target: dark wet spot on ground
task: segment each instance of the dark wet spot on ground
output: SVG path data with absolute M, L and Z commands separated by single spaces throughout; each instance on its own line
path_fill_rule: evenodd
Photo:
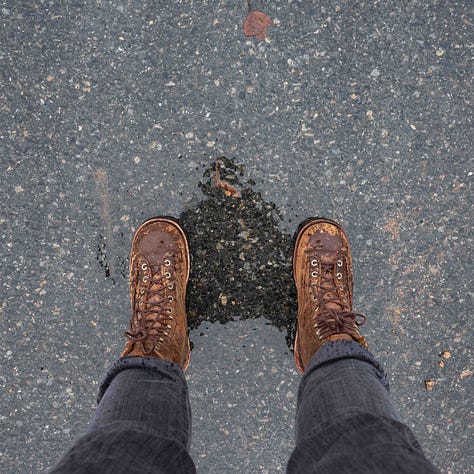
M 107 260 L 106 245 L 105 240 L 101 240 L 97 246 L 97 251 L 96 258 L 100 266 L 103 268 L 105 275 L 106 278 L 110 277 L 110 270 L 109 265 Z
M 188 236 L 192 258 L 191 271 L 188 287 L 187 300 L 189 326 L 192 330 L 205 321 L 225 323 L 234 319 L 250 319 L 264 317 L 281 330 L 287 331 L 287 344 L 292 345 L 296 315 L 296 293 L 292 276 L 292 255 L 293 241 L 292 236 L 279 231 L 280 214 L 273 203 L 265 201 L 259 193 L 252 190 L 249 182 L 244 182 L 245 168 L 229 158 L 220 158 L 220 177 L 240 190 L 242 197 L 236 198 L 226 195 L 225 190 L 214 187 L 215 163 L 211 163 L 204 173 L 203 180 L 199 185 L 205 196 L 204 200 L 181 214 L 179 221 Z
M 100 236 L 100 241 L 97 245 L 96 259 L 103 270 L 106 278 L 109 278 L 113 285 L 117 283 L 117 278 L 128 278 L 128 258 L 124 255 L 109 255 L 106 239 L 104 236 Z M 120 236 L 122 248 L 123 246 L 124 236 L 121 232 Z

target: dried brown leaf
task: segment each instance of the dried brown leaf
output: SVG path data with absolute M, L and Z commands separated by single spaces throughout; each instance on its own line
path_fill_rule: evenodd
M 244 30 L 245 36 L 250 37 L 254 37 L 262 41 L 267 35 L 267 28 L 275 25 L 274 24 L 270 17 L 264 13 L 260 11 L 250 11 L 245 21 L 244 26 Z

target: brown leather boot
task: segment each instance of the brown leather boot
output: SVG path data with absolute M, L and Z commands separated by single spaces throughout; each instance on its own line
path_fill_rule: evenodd
M 298 318 L 294 352 L 297 367 L 302 374 L 314 353 L 326 342 L 343 339 L 354 340 L 367 348 L 367 343 L 358 331 L 358 327 L 366 322 L 366 316 L 352 311 L 352 261 L 348 239 L 342 227 L 335 222 L 325 219 L 316 219 L 304 226 L 297 236 L 293 261 L 293 274 L 297 288 L 298 306 Z
M 181 227 L 173 221 L 165 218 L 155 218 L 144 223 L 137 231 L 133 240 L 130 261 L 130 278 L 131 318 L 129 328 L 124 334 L 128 340 L 122 356 L 137 356 L 156 357 L 177 363 L 185 370 L 189 362 L 190 354 L 190 347 L 187 328 L 187 318 L 185 308 L 186 285 L 189 277 L 190 261 L 187 239 Z

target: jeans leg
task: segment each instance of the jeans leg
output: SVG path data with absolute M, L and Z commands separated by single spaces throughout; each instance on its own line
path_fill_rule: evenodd
M 325 344 L 316 352 L 306 370 L 299 388 L 296 419 L 296 445 L 287 467 L 288 473 L 405 473 L 435 473 L 439 472 L 425 457 L 420 446 L 411 430 L 402 423 L 390 397 L 386 373 L 370 352 L 357 343 L 350 341 L 336 341 Z
M 77 441 L 51 473 L 125 473 L 195 473 L 195 467 L 188 453 L 191 431 L 191 416 L 187 385 L 181 369 L 178 365 L 161 359 L 150 357 L 125 357 L 117 361 L 109 371 L 101 386 L 97 409 L 92 418 L 88 433 Z

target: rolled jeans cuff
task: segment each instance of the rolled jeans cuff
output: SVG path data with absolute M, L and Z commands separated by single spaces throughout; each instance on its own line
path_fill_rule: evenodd
M 376 376 L 378 377 L 380 383 L 389 391 L 389 382 L 387 374 L 381 365 L 376 359 L 372 353 L 356 341 L 344 340 L 326 342 L 316 351 L 305 370 L 303 378 L 302 385 L 304 384 L 304 380 L 311 376 L 316 370 L 325 365 L 343 359 L 354 359 L 369 363 L 374 367 Z
M 134 369 L 141 369 L 156 374 L 161 378 L 166 378 L 171 380 L 173 375 L 177 378 L 181 379 L 185 382 L 183 370 L 178 364 L 162 359 L 155 357 L 133 357 L 127 356 L 119 359 L 110 367 L 100 386 L 97 402 L 99 404 L 108 388 L 117 375 L 125 370 Z

